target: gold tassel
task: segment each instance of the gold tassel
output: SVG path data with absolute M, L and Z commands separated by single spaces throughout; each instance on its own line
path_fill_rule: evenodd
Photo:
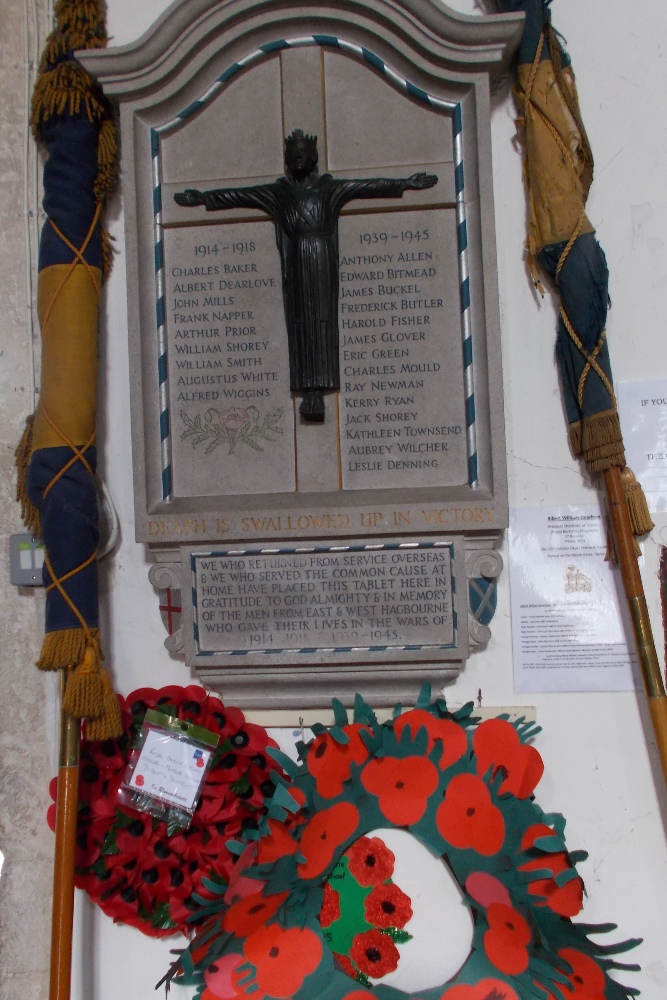
M 582 457 L 591 473 L 603 472 L 615 465 L 625 467 L 625 456 L 619 418 L 616 410 L 607 410 L 582 419 L 581 424 L 571 424 L 569 428 L 569 438 L 575 454 Z
M 16 500 L 20 503 L 22 520 L 27 530 L 37 537 L 41 536 L 41 527 L 39 511 L 29 497 L 27 490 L 27 472 L 32 450 L 34 414 L 27 418 L 24 430 L 20 440 L 15 450 L 15 463 L 17 475 Z
M 103 741 L 120 737 L 123 733 L 123 729 L 120 708 L 117 696 L 114 692 L 108 672 L 102 667 L 100 673 L 103 695 L 103 706 L 101 715 L 97 718 L 90 719 L 86 725 L 86 738 L 91 741 Z
M 621 473 L 621 477 L 633 532 L 637 536 L 646 534 L 652 530 L 654 526 L 643 489 L 630 468 L 626 466 Z
M 98 135 L 98 144 L 97 155 L 98 173 L 94 183 L 93 192 L 97 202 L 102 202 L 113 194 L 117 178 L 117 169 L 118 147 L 116 126 L 113 120 L 106 118 L 100 124 Z
M 101 679 L 101 670 L 94 645 L 87 645 L 82 659 L 69 674 L 64 696 L 62 702 L 62 708 L 70 716 L 76 718 L 90 717 L 95 718 L 99 717 L 103 711 L 103 687 Z
M 108 108 L 97 87 L 81 65 L 72 61 L 66 61 L 58 64 L 38 77 L 33 92 L 30 123 L 34 135 L 38 138 L 40 124 L 54 116 L 68 114 L 74 116 L 79 114 L 83 102 L 90 122 L 104 118 L 108 113 Z
M 45 634 L 39 659 L 36 664 L 40 670 L 55 670 L 77 664 L 82 661 L 87 645 L 93 645 L 98 661 L 103 658 L 99 642 L 99 629 L 95 628 L 88 629 L 88 633 L 79 627 L 49 632 Z

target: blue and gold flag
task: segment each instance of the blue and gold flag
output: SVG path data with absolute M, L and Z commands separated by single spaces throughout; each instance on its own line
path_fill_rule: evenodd
M 34 134 L 46 149 L 43 205 L 47 217 L 39 244 L 38 309 L 42 338 L 42 371 L 39 403 L 17 450 L 18 496 L 27 528 L 42 538 L 45 548 L 44 583 L 47 590 L 45 632 L 38 668 L 49 670 L 70 667 L 62 708 L 73 717 L 88 719 L 87 738 L 104 739 L 121 732 L 118 705 L 107 672 L 101 668 L 98 610 L 97 548 L 99 531 L 95 480 L 96 462 L 95 432 L 98 367 L 98 318 L 101 283 L 110 263 L 109 241 L 102 225 L 103 206 L 115 182 L 117 153 L 114 121 L 103 93 L 74 57 L 75 50 L 106 45 L 104 10 L 102 2 L 59 0 L 55 7 L 56 27 L 46 43 L 33 96 L 32 123 Z

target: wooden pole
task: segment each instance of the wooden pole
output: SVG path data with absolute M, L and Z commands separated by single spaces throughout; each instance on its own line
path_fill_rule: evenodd
M 81 729 L 80 720 L 71 718 L 61 710 L 56 815 L 54 871 L 51 942 L 49 1000 L 69 1000 L 70 994 L 74 899 L 74 878 L 78 799 L 79 750 Z M 61 703 L 69 669 L 61 670 Z
M 604 472 L 604 481 L 607 494 L 609 511 L 623 584 L 628 604 L 643 681 L 665 784 L 667 787 L 667 696 L 653 638 L 649 615 L 636 553 L 634 539 L 621 476 L 621 470 L 615 466 Z

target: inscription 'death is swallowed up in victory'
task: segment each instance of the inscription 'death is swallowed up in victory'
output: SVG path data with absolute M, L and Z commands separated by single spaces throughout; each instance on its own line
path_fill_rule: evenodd
M 455 224 L 454 212 L 446 209 L 433 212 L 406 211 L 346 216 L 340 219 L 339 310 L 341 385 L 337 409 L 341 487 L 347 490 L 412 486 L 417 473 L 422 486 L 465 483 L 467 470 Z M 183 496 L 295 491 L 297 458 L 279 261 L 271 223 L 248 223 L 168 229 L 165 234 L 168 313 L 168 359 L 170 400 L 174 429 L 174 493 Z M 326 419 L 335 419 L 335 406 Z
M 301 552 L 273 550 L 269 552 L 192 553 L 191 562 L 195 582 L 198 653 L 231 652 L 235 650 L 326 649 L 333 647 L 353 647 L 450 646 L 454 641 L 451 546 L 446 544 L 391 544 L 364 550 Z

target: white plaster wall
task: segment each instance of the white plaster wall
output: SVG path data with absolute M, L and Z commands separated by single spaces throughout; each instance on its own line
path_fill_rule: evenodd
M 667 996 L 667 854 L 665 838 L 667 799 L 657 770 L 643 704 L 634 694 L 550 694 L 517 698 L 513 693 L 508 572 L 501 579 L 493 637 L 487 649 L 474 655 L 448 698 L 459 703 L 473 698 L 481 686 L 485 705 L 534 704 L 543 730 L 536 743 L 547 766 L 536 796 L 542 808 L 565 814 L 569 847 L 588 849 L 591 858 L 580 867 L 589 893 L 583 916 L 587 922 L 617 921 L 616 937 L 642 936 L 646 943 L 634 953 L 644 971 L 621 977 L 652 1000 Z M 667 90 L 667 64 L 664 53 L 667 12 L 653 1 L 636 0 L 631 9 L 602 0 L 556 0 L 553 16 L 574 61 L 583 115 L 596 159 L 596 174 L 588 209 L 609 262 L 612 308 L 607 325 L 615 380 L 667 377 L 663 327 L 667 306 L 667 200 L 663 178 L 667 154 L 667 121 L 660 101 Z M 520 155 L 514 143 L 514 111 L 506 80 L 495 95 L 492 128 L 504 367 L 510 503 L 514 506 L 594 502 L 595 494 L 568 450 L 554 360 L 555 310 L 549 297 L 540 303 L 532 291 L 522 260 L 526 221 Z M 163 631 L 143 549 L 134 542 L 122 208 L 119 197 L 111 209 L 111 227 L 120 253 L 106 291 L 102 354 L 103 381 L 100 418 L 101 464 L 121 518 L 122 543 L 102 569 L 102 609 L 108 656 L 120 692 L 137 686 L 188 682 L 190 671 L 163 650 Z M 145 1000 L 166 969 L 174 942 L 154 942 L 127 928 L 117 927 L 80 897 L 78 903 L 73 1000 Z M 118 45 L 139 36 L 167 5 L 161 0 L 108 0 L 110 34 Z M 659 546 L 667 542 L 667 515 L 663 513 L 645 546 L 644 579 L 659 651 L 663 641 L 656 579 Z M 24 896 L 4 905 L 4 926 L 35 925 L 34 895 L 26 872 Z M 19 337 L 5 322 L 0 330 L 0 351 Z M 27 616 L 27 596 L 8 593 L 18 615 Z M 30 830 L 39 828 L 46 795 L 30 813 Z M 18 428 L 16 420 L 2 431 L 3 455 Z M 38 936 L 33 964 L 44 966 L 43 939 Z M 475 14 L 474 0 L 456 0 L 456 9 Z M 7 462 L 2 462 L 2 496 L 9 494 Z M 18 658 L 26 671 L 32 653 L 26 647 Z M 9 87 L 10 68 L 3 64 L 3 86 Z M 9 0 L 0 0 L 0 11 L 9 10 Z M 188 993 L 176 988 L 175 1000 Z M 46 727 L 48 712 L 38 716 Z M 35 988 L 32 997 L 47 996 Z

